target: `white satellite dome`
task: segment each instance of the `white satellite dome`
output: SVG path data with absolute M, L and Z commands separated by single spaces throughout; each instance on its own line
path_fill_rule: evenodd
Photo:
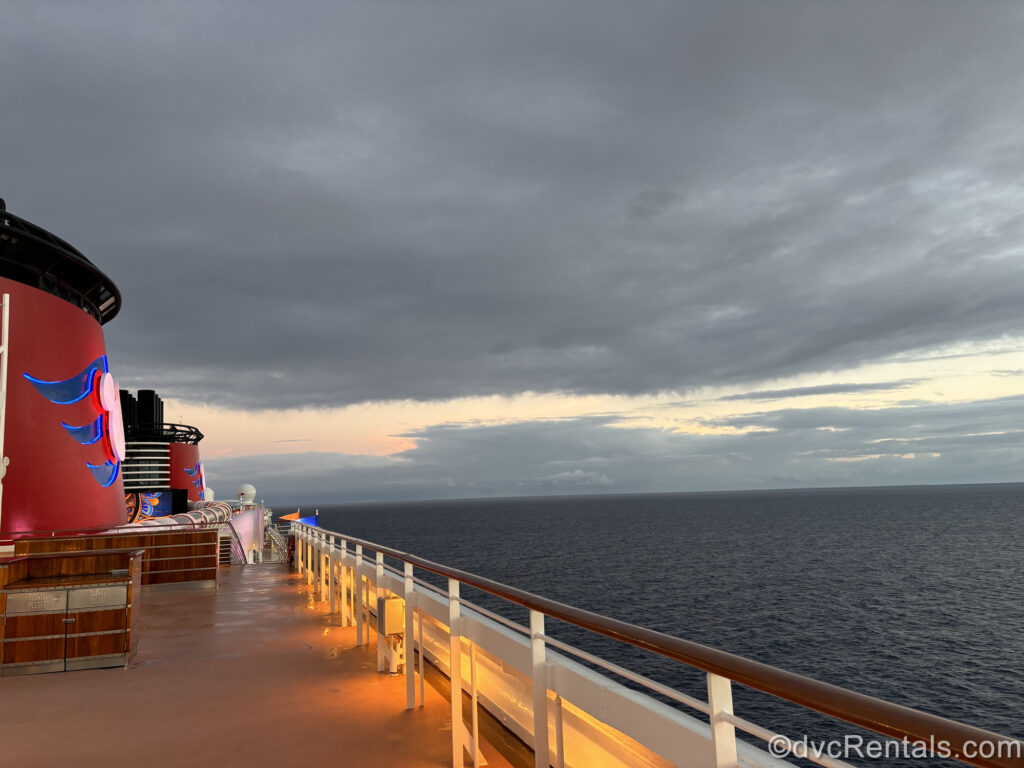
M 214 490 L 211 486 L 206 486 L 203 492 L 203 501 L 210 502 L 215 500 L 215 495 Z
M 254 486 L 248 483 L 240 485 L 237 494 L 240 502 L 244 504 L 250 504 L 254 503 L 256 496 L 256 490 Z

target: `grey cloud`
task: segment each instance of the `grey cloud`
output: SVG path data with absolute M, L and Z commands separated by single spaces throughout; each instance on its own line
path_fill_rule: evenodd
M 778 390 L 762 390 L 719 397 L 720 401 L 749 400 L 773 400 L 825 394 L 849 394 L 873 391 L 886 391 L 902 389 L 921 383 L 924 379 L 904 379 L 885 382 L 833 384 L 791 388 Z
M 923 432 L 955 430 L 965 433 L 996 432 L 1024 428 L 1024 415 L 1020 411 L 1024 395 L 1005 397 L 964 403 L 944 404 L 931 403 L 919 404 L 910 403 L 896 407 L 860 410 L 840 407 L 829 407 L 798 409 L 782 409 L 704 420 L 709 426 L 745 429 L 767 429 L 787 432 L 825 429 L 829 428 L 871 430 L 881 432 L 910 428 Z
M 571 493 L 621 493 L 868 485 L 1018 481 L 1024 441 L 1024 397 L 963 403 L 946 409 L 932 405 L 865 411 L 838 408 L 798 409 L 720 422 L 724 425 L 755 426 L 768 430 L 744 434 L 694 434 L 647 428 L 626 428 L 612 420 L 597 418 L 491 425 L 439 425 L 415 432 L 416 447 L 390 459 L 312 452 L 279 456 L 253 456 L 205 461 L 212 485 L 230 490 L 242 482 L 253 482 L 271 503 L 317 504 L 361 501 L 540 495 Z
M 644 222 L 653 219 L 666 211 L 677 198 L 677 193 L 670 190 L 660 189 L 646 189 L 636 194 L 629 203 L 626 215 L 627 219 L 634 222 Z
M 1024 159 L 1019 73 L 1024 70 L 1024 19 L 1015 3 L 887 2 L 779 2 L 770 3 L 414 5 L 376 3 L 36 3 L 7 8 L 0 32 L 0 104 L 12 105 L 0 123 L 5 195 L 11 208 L 73 242 L 117 281 L 125 296 L 124 311 L 107 329 L 112 363 L 126 386 L 154 386 L 170 397 L 247 407 L 321 406 L 389 399 L 432 399 L 529 391 L 648 393 L 719 384 L 737 385 L 1024 332 L 1018 297 L 1024 269 L 1019 169 Z

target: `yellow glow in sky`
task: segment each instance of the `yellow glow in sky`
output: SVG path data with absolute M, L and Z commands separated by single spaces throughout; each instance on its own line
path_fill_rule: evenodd
M 205 458 L 313 451 L 343 452 L 349 454 L 390 455 L 415 447 L 415 440 L 404 435 L 444 422 L 489 424 L 611 415 L 619 417 L 618 427 L 650 427 L 705 434 L 720 430 L 708 421 L 754 412 L 826 406 L 865 409 L 891 407 L 907 401 L 949 404 L 1024 394 L 1024 340 L 1015 339 L 973 348 L 948 348 L 920 358 L 895 360 L 850 369 L 762 382 L 750 387 L 707 388 L 687 393 L 666 393 L 636 397 L 529 393 L 510 397 L 462 398 L 439 402 L 386 401 L 327 409 L 298 409 L 245 411 L 166 400 L 167 419 L 198 426 L 206 435 L 202 448 Z M 720 400 L 722 396 L 836 384 L 865 384 L 915 379 L 921 381 L 894 389 L 767 399 Z

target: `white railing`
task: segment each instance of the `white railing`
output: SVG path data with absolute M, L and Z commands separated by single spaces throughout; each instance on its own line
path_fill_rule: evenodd
M 477 703 L 534 749 L 536 768 L 604 766 L 693 766 L 713 768 L 781 768 L 790 764 L 735 736 L 736 728 L 768 744 L 786 738 L 733 713 L 732 682 L 755 688 L 894 739 L 908 738 L 911 743 L 944 744 L 963 762 L 987 768 L 1024 767 L 1024 742 L 885 702 L 703 646 L 551 601 L 465 572 L 443 566 L 403 552 L 300 523 L 292 523 L 297 568 L 332 613 L 340 614 L 342 626 L 355 625 L 357 646 L 369 643 L 371 618 L 376 618 L 378 670 L 405 668 L 407 708 L 422 706 L 425 658 L 451 678 L 451 691 L 467 690 L 473 705 L 468 729 L 464 722 L 461 696 L 451 695 L 453 766 L 462 766 L 464 750 L 479 764 Z M 707 700 L 697 699 L 546 635 L 545 617 L 555 618 L 697 667 L 707 673 Z M 530 627 L 522 626 L 460 596 L 462 583 L 528 608 Z M 578 662 L 572 656 L 706 715 L 707 722 L 626 686 Z M 799 755 L 827 768 L 851 768 L 828 753 Z M 447 578 L 447 590 L 416 577 L 415 567 Z M 998 754 L 968 752 L 970 743 L 998 746 Z M 385 554 L 401 562 L 401 570 L 384 563 Z M 403 622 L 394 621 L 391 609 L 399 605 Z

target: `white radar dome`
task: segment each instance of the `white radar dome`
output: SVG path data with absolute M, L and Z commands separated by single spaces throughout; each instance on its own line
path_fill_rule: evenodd
M 240 501 L 245 504 L 249 504 L 253 503 L 256 497 L 256 490 L 253 485 L 246 483 L 239 487 L 237 494 Z
M 208 486 L 207 486 L 203 493 L 203 501 L 209 502 L 215 500 L 215 496 L 214 489 Z

